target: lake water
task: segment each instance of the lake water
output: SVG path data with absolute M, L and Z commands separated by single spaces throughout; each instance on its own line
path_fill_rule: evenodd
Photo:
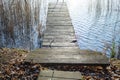
M 115 44 L 116 50 L 118 45 L 119 45 L 120 33 L 120 0 L 66 0 L 68 6 L 70 14 L 72 21 L 72 22 L 74 26 L 76 37 L 78 41 L 78 46 L 79 44 L 80 49 L 86 49 L 98 51 L 102 52 L 106 52 L 109 57 L 110 50 L 109 46 L 110 47 L 112 46 L 112 42 L 115 41 L 116 45 Z M 65 0 L 61 0 L 61 1 L 65 1 Z M 57 0 L 53 0 L 56 1 L 58 1 Z M 59 2 L 60 0 L 58 0 Z

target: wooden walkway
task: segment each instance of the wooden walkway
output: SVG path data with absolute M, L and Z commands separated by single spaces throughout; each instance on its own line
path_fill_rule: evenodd
M 68 11 L 66 3 L 58 3 L 56 6 L 56 3 L 50 3 L 49 6 L 48 10 L 48 14 L 46 30 L 44 35 L 43 44 L 43 48 L 33 51 L 27 56 L 26 61 L 31 61 L 31 60 L 36 63 L 40 63 L 55 64 L 82 64 L 86 65 L 88 64 L 93 65 L 97 64 L 101 65 L 108 65 L 109 63 L 109 59 L 105 56 L 100 53 L 94 52 L 95 51 L 81 50 L 79 49 L 76 41 L 75 34 L 73 27 Z
M 47 28 L 44 35 L 43 46 L 44 47 L 77 47 L 76 43 L 72 43 L 73 40 L 77 40 L 75 38 L 74 30 L 72 25 L 71 20 L 69 16 L 68 10 L 66 4 L 64 3 L 57 4 L 57 5 L 53 3 L 51 3 L 50 5 L 49 3 L 48 13 L 47 24 Z

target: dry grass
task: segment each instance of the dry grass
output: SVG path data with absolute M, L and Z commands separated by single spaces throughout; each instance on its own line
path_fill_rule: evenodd
M 40 19 L 40 12 L 41 4 L 41 0 L 0 0 L 0 28 L 3 34 L 4 34 L 4 39 L 5 37 L 6 42 L 10 42 L 9 41 L 11 38 L 14 42 L 15 38 L 15 34 L 16 36 L 15 32 L 17 32 L 14 30 L 19 29 L 19 33 L 18 34 L 28 35 L 29 39 L 30 38 L 31 30 L 36 24 L 39 30 L 35 30 L 39 32 L 37 33 L 40 33 L 41 27 L 38 26 L 41 26 Z M 25 33 L 23 31 L 24 29 Z M 6 44 L 7 46 L 7 43 Z

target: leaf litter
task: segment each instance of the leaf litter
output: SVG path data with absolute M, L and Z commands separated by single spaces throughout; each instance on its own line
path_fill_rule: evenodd
M 30 62 L 25 62 L 25 58 L 29 53 L 30 52 L 25 50 L 15 49 L 1 48 L 0 51 L 0 80 L 37 80 L 38 76 L 39 76 L 39 72 L 42 70 L 50 69 L 52 70 L 69 71 L 80 71 L 80 72 L 82 75 L 84 80 L 120 80 L 120 60 L 116 59 L 111 59 L 110 66 L 108 66 L 106 70 L 104 69 L 102 68 L 104 67 L 98 66 L 89 66 L 73 65 L 64 65 L 60 64 L 55 65 L 51 64 L 41 64 Z

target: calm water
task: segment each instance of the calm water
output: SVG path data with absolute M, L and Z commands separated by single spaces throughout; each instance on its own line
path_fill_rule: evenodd
M 68 0 L 65 2 L 67 2 L 71 18 L 72 18 L 72 20 L 76 34 L 76 38 L 77 38 L 80 49 L 87 49 L 99 51 L 103 52 L 107 52 L 109 57 L 109 53 L 110 51 L 108 47 L 110 47 L 112 44 L 113 39 L 115 40 L 116 44 L 116 50 L 119 41 L 120 35 L 120 5 L 120 0 Z M 62 1 L 64 0 L 60 0 Z

